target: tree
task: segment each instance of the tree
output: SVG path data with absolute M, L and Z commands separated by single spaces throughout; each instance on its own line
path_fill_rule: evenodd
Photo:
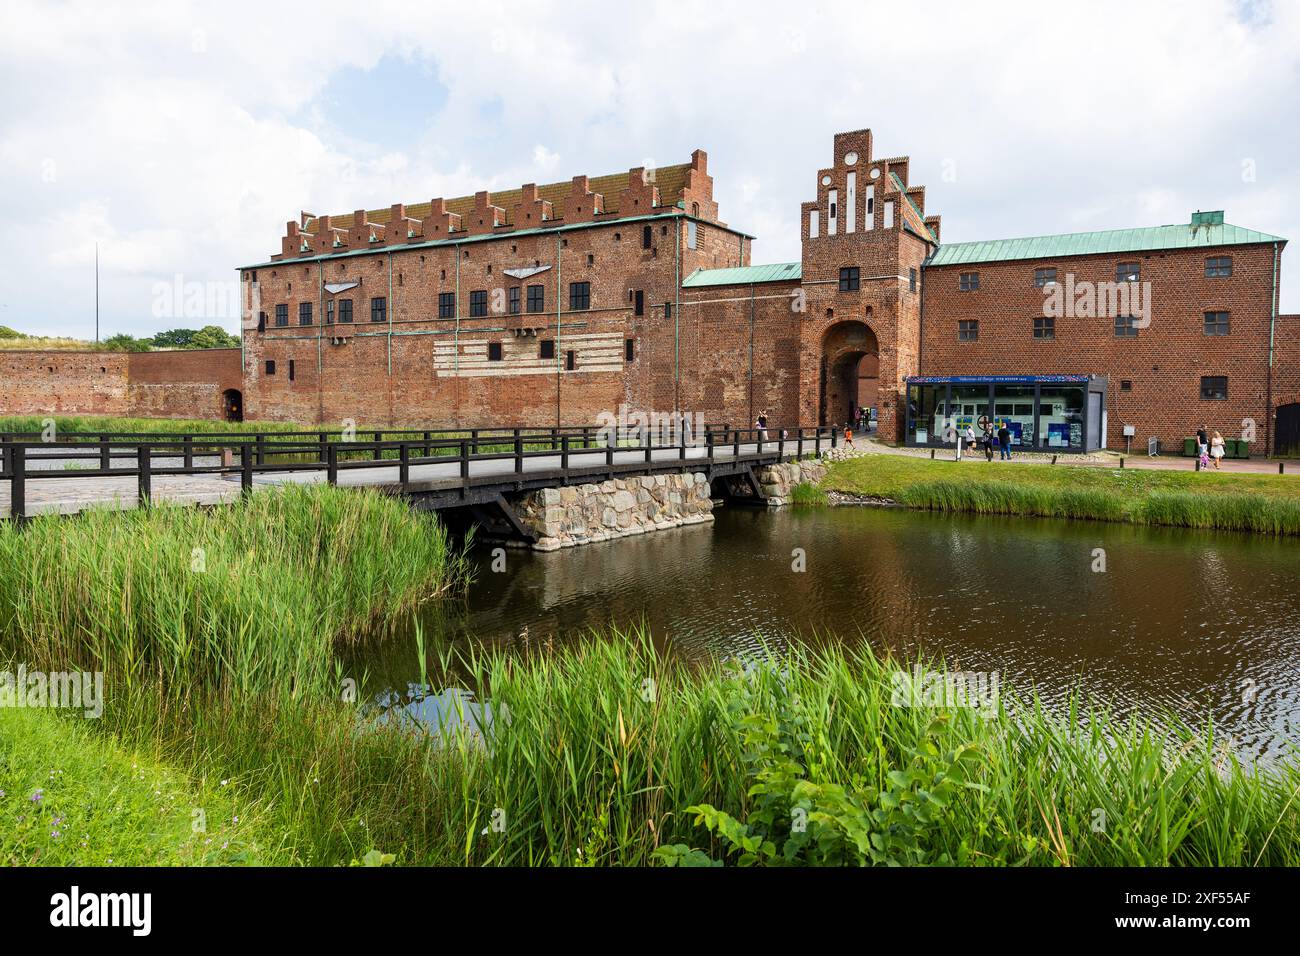
M 9 327 L 5 326 L 0 326 L 0 339 L 18 339 L 27 338 L 28 336 Z
M 236 337 L 232 336 L 219 326 L 209 325 L 195 333 L 188 347 L 197 349 L 218 348 L 232 348 L 239 347 L 241 341 Z
M 151 346 L 148 340 L 138 339 L 128 334 L 120 333 L 103 340 L 101 347 L 107 351 L 146 352 L 150 350 Z

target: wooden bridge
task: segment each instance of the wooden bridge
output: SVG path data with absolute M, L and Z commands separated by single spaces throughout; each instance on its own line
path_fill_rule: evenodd
M 486 509 L 515 526 L 510 497 L 543 488 L 590 483 L 623 477 L 702 471 L 722 496 L 760 499 L 754 468 L 825 452 L 839 444 L 837 428 L 754 430 L 707 425 L 699 435 L 679 435 L 674 442 L 660 441 L 647 431 L 575 426 L 556 428 L 493 428 L 462 430 L 417 430 L 152 434 L 62 434 L 47 442 L 38 434 L 0 434 L 0 518 L 26 519 L 41 513 L 71 514 L 90 507 L 134 508 L 160 501 L 201 505 L 229 502 L 260 488 L 289 483 L 323 483 L 351 487 L 369 487 L 406 498 L 418 509 L 467 509 L 482 518 Z

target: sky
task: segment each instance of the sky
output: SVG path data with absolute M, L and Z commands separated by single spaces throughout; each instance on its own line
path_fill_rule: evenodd
M 95 246 L 99 247 L 100 336 L 215 324 L 237 331 L 236 313 L 222 301 L 240 266 L 266 261 L 298 212 L 337 213 L 556 181 L 686 161 L 695 147 L 707 150 L 722 220 L 755 236 L 754 263 L 798 260 L 799 203 L 814 198 L 816 170 L 831 163 L 833 133 L 870 127 L 878 156 L 910 155 L 910 182 L 926 186 L 926 213 L 942 215 L 942 238 L 950 242 L 1184 222 L 1195 209 L 1224 209 L 1229 223 L 1300 239 L 1300 1 L 1047 2 L 767 2 L 365 2 L 33 2 L 6 0 L 0 48 L 0 324 L 39 335 L 95 336 Z M 1282 312 L 1300 312 L 1300 278 L 1288 275 L 1300 252 L 1283 255 Z

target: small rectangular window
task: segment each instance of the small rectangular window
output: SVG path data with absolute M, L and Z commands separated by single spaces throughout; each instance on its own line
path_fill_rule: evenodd
M 456 316 L 455 292 L 445 292 L 438 295 L 438 314 L 440 318 L 452 318 Z
M 687 222 L 687 247 L 692 250 L 697 248 L 697 224 L 692 220 Z
M 379 322 L 384 322 L 387 320 L 386 307 L 386 297 L 373 297 L 371 300 L 371 319 L 372 323 Z
M 570 297 L 569 307 L 571 311 L 586 310 L 590 308 L 590 282 L 572 282 L 569 289 Z
M 1035 269 L 1034 278 L 1034 286 L 1041 288 L 1056 283 L 1057 279 L 1057 270 L 1053 267 Z
M 1135 317 L 1131 315 L 1115 316 L 1114 325 L 1114 332 L 1116 337 L 1138 337 L 1138 329 L 1135 324 Z
M 566 353 L 565 365 L 566 369 L 570 371 L 575 370 L 576 366 L 576 352 L 573 350 L 567 350 Z
M 488 315 L 488 295 L 486 290 L 474 290 L 470 292 L 470 317 L 483 317 Z
M 842 267 L 839 272 L 839 291 L 844 292 L 858 291 L 860 288 L 860 267 Z
M 979 289 L 979 272 L 966 272 L 959 275 L 959 291 L 974 291 Z
M 288 308 L 287 304 L 277 304 L 275 307 L 275 325 L 279 327 L 288 325 Z
M 1204 334 L 1208 336 L 1225 336 L 1229 334 L 1230 328 L 1230 313 L 1225 311 L 1204 312 Z
M 633 297 L 634 307 L 634 316 L 642 316 L 644 313 L 644 294 L 643 290 L 635 290 Z
M 1121 380 L 1120 385 L 1121 391 L 1132 391 L 1132 380 Z
M 1221 257 L 1210 257 L 1205 260 L 1205 277 L 1232 277 L 1232 259 L 1229 255 Z
M 548 339 L 544 339 L 539 342 L 539 357 L 542 359 L 554 359 L 555 355 L 555 344 L 554 340 Z
M 959 323 L 959 341 L 974 341 L 978 339 L 979 320 L 961 320 Z
M 888 229 L 893 228 L 894 222 L 894 204 L 892 200 L 887 200 L 884 205 L 883 228 Z
M 338 310 L 338 321 L 341 323 L 353 323 L 353 299 L 344 299 L 339 301 Z
M 530 285 L 527 289 L 527 313 L 543 313 L 545 306 L 545 290 L 543 285 Z
M 521 307 L 521 296 L 520 287 L 510 287 L 508 294 L 508 308 L 509 314 L 515 315 L 520 313 Z
M 917 292 L 917 270 L 914 268 L 909 268 L 909 291 L 913 292 Z
M 1136 262 L 1122 262 L 1116 265 L 1116 282 L 1135 282 L 1140 280 L 1140 263 Z
M 326 302 L 327 309 L 326 320 L 326 324 L 334 324 L 335 320 L 335 300 L 331 299 Z
M 635 354 L 635 350 L 634 339 L 629 338 L 625 340 L 625 361 L 630 362 L 634 360 Z
M 296 364 L 294 359 L 290 359 L 288 363 L 288 377 L 289 381 L 294 381 L 296 376 Z
M 1226 400 L 1228 396 L 1228 380 L 1226 376 L 1203 376 L 1201 379 L 1200 396 L 1202 400 Z
M 664 315 L 666 319 L 672 319 L 672 302 L 664 302 Z
M 652 227 L 648 225 L 643 227 L 642 238 L 642 249 L 651 249 L 653 236 Z
M 302 302 L 299 306 L 299 322 L 300 326 L 307 326 L 311 325 L 313 320 L 312 311 L 312 302 Z
M 276 360 L 266 360 L 265 365 L 265 374 L 268 375 L 276 375 Z
M 502 361 L 503 357 L 503 347 L 501 342 L 490 342 L 488 345 L 488 361 Z
M 1054 317 L 1035 317 L 1033 320 L 1033 337 L 1040 339 L 1054 339 Z
M 267 320 L 266 312 L 259 312 L 258 317 L 258 321 L 257 332 L 264 332 L 266 328 Z

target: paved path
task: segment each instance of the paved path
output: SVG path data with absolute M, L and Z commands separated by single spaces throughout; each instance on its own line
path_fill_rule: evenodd
M 33 478 L 30 472 L 26 484 L 27 514 L 50 513 L 71 514 L 93 506 L 127 509 L 137 507 L 138 486 L 136 477 L 77 476 L 74 469 L 57 478 Z M 209 505 L 238 499 L 240 493 L 239 476 L 153 475 L 152 494 L 154 501 Z M 396 461 L 362 468 L 340 466 L 337 485 L 349 487 L 396 485 L 401 477 Z M 410 482 L 428 483 L 430 487 L 456 487 L 461 483 L 459 458 L 410 466 Z M 328 480 L 324 469 L 260 472 L 254 475 L 254 485 L 265 487 L 286 484 L 318 484 Z M 469 462 L 470 479 L 500 477 L 504 480 L 515 474 L 513 456 Z M 569 472 L 600 471 L 606 464 L 604 449 L 590 452 L 570 451 Z M 561 454 L 528 456 L 523 463 L 525 475 L 561 470 Z M 797 455 L 798 441 L 772 441 L 763 443 L 763 454 L 781 453 L 784 458 Z M 633 465 L 646 462 L 644 449 L 617 450 L 613 456 L 615 465 Z M 652 460 L 659 463 L 680 461 L 680 451 L 672 447 L 652 451 Z M 10 483 L 0 479 L 0 516 L 10 515 Z M 686 461 L 707 462 L 707 446 L 686 447 Z M 804 441 L 804 454 L 832 448 L 829 437 L 818 442 L 808 439 Z M 718 445 L 713 448 L 715 460 L 732 461 L 734 445 Z M 741 456 L 758 454 L 756 442 L 740 445 Z M 154 464 L 161 468 L 165 460 L 178 467 L 181 459 L 159 459 Z M 130 467 L 126 460 L 118 460 L 114 467 Z
M 1220 473 L 1265 474 L 1277 474 L 1280 460 L 1284 465 L 1286 475 L 1300 475 L 1300 459 L 1225 459 L 1221 461 Z M 1141 451 L 1124 455 L 1124 468 L 1195 471 L 1195 459 L 1169 455 L 1151 458 Z M 1058 454 L 1056 466 L 1119 468 L 1120 453 L 1108 450 L 1085 454 Z M 930 450 L 925 448 L 893 447 L 874 440 L 861 441 L 855 437 L 855 444 L 860 446 L 863 453 L 886 454 L 908 457 L 929 458 Z M 1008 462 L 999 460 L 995 451 L 993 465 L 1042 464 L 1051 463 L 1052 453 L 1032 452 L 1013 452 L 1013 458 Z M 984 452 L 978 448 L 963 451 L 962 461 L 988 465 Z M 955 452 L 950 449 L 936 449 L 936 459 L 952 462 Z M 1211 464 L 1209 472 L 1215 471 Z

